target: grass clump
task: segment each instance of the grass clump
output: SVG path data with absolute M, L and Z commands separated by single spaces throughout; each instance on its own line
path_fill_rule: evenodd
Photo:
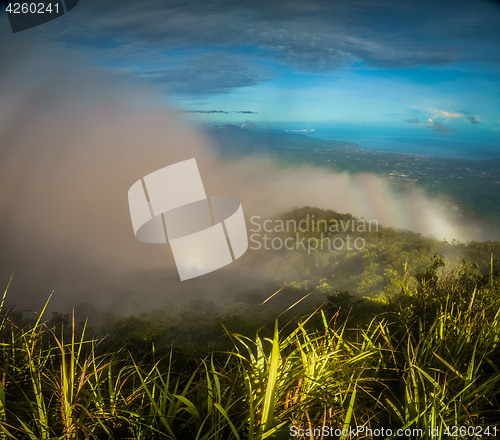
M 154 345 L 148 358 L 124 351 L 104 352 L 98 348 L 100 341 L 86 336 L 86 327 L 77 330 L 73 316 L 68 332 L 58 332 L 43 320 L 43 310 L 36 322 L 26 327 L 17 324 L 2 302 L 0 329 L 0 439 L 283 439 L 300 430 L 309 438 L 322 438 L 321 426 L 344 431 L 340 438 L 349 438 L 349 426 L 366 429 L 391 428 L 389 438 L 397 438 L 397 429 L 415 429 L 416 433 L 398 438 L 444 438 L 448 426 L 475 427 L 493 425 L 500 420 L 500 405 L 497 397 L 500 390 L 500 284 L 493 265 L 488 276 L 479 276 L 467 262 L 458 271 L 440 277 L 443 261 L 437 257 L 427 271 L 412 279 L 405 278 L 398 293 L 377 304 L 375 317 L 351 325 L 344 307 L 323 307 L 287 325 L 276 322 L 273 329 L 252 335 L 225 331 L 232 348 L 200 357 L 193 356 L 187 364 L 179 359 L 174 348 L 157 360 Z M 349 297 L 343 293 L 332 299 L 348 303 Z M 439 435 L 429 435 L 430 428 Z

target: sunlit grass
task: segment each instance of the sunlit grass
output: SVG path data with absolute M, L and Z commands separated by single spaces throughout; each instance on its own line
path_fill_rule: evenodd
M 174 367 L 176 361 L 173 349 L 170 355 L 151 364 L 135 359 L 132 353 L 98 354 L 95 341 L 86 337 L 84 328 L 77 332 L 73 316 L 67 340 L 44 324 L 43 309 L 36 322 L 27 328 L 19 328 L 11 321 L 2 299 L 1 326 L 0 438 L 40 440 L 61 439 L 269 439 L 290 438 L 290 426 L 306 430 L 325 426 L 340 429 L 352 426 L 403 428 L 422 428 L 426 439 L 429 428 L 438 428 L 440 439 L 447 425 L 474 426 L 493 424 L 500 420 L 498 393 L 500 389 L 500 339 L 499 285 L 491 270 L 487 283 L 479 285 L 463 274 L 452 274 L 440 280 L 436 277 L 437 263 L 413 289 L 405 280 L 399 296 L 392 298 L 385 314 L 377 316 L 368 324 L 355 328 L 335 324 L 335 317 L 327 317 L 321 309 L 299 321 L 292 330 L 280 329 L 277 321 L 271 338 L 226 332 L 233 341 L 233 350 L 198 359 L 196 368 L 184 371 Z

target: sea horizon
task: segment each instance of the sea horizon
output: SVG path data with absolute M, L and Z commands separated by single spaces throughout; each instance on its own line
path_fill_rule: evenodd
M 395 127 L 375 125 L 343 124 L 335 124 L 319 122 L 269 122 L 271 123 L 239 124 L 243 128 L 276 132 L 302 134 L 311 138 L 342 141 L 356 143 L 359 149 L 377 152 L 410 154 L 453 159 L 480 160 L 500 159 L 500 134 L 484 132 L 479 139 L 477 133 L 469 133 L 464 130 L 446 134 L 442 134 L 426 127 Z M 213 125 L 224 125 L 219 123 Z

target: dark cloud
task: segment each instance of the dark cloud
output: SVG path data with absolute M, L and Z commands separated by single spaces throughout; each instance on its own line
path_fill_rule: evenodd
M 460 110 L 455 113 L 459 113 L 461 114 L 473 125 L 477 124 L 481 122 L 481 118 L 479 116 L 467 111 Z
M 478 124 L 480 121 L 477 116 L 467 116 L 466 119 L 467 119 L 471 122 L 470 123 L 474 125 L 474 124 Z
M 463 111 L 461 110 L 456 112 L 461 114 L 473 125 L 477 124 L 481 122 L 481 118 L 479 116 L 467 111 Z
M 422 65 L 438 65 L 461 60 L 486 60 L 490 63 L 500 59 L 497 44 L 500 39 L 500 9 L 493 2 L 457 0 L 409 2 L 393 0 L 372 1 L 366 0 L 340 0 L 335 2 L 315 0 L 306 3 L 300 0 L 251 1 L 218 0 L 207 2 L 194 0 L 165 2 L 160 0 L 137 2 L 87 0 L 79 5 L 72 14 L 37 32 L 50 34 L 58 40 L 69 35 L 79 39 L 79 44 L 87 44 L 92 52 L 103 52 L 102 59 L 111 54 L 124 62 L 128 59 L 142 59 L 145 66 L 143 76 L 169 85 L 171 92 L 176 94 L 204 95 L 229 92 L 235 88 L 255 85 L 271 77 L 260 69 L 263 64 L 285 64 L 301 71 L 326 72 L 358 61 L 371 66 L 406 68 Z M 193 56 L 203 56 L 192 48 L 210 47 L 211 52 L 194 71 L 190 60 L 174 69 L 162 65 L 168 51 L 190 51 Z M 252 56 L 246 54 L 247 65 L 220 62 L 220 52 L 230 57 L 241 48 L 253 47 Z M 100 47 L 95 41 L 101 38 L 111 39 L 114 47 Z M 88 39 L 90 31 L 94 39 Z
M 446 134 L 451 133 L 449 132 L 453 132 L 457 131 L 455 129 L 444 125 L 438 122 L 430 121 L 428 123 L 428 127 L 441 133 Z
M 343 47 L 345 45 L 341 38 L 337 35 L 325 34 L 320 34 L 308 32 L 296 32 L 292 29 L 267 29 L 261 33 L 258 40 L 260 47 L 266 50 L 277 60 L 302 71 L 319 72 L 326 72 L 351 63 L 357 58 L 354 54 Z
M 353 53 L 357 54 L 359 58 L 372 65 L 381 67 L 404 68 L 409 68 L 421 65 L 441 65 L 457 61 L 460 57 L 460 52 L 458 47 L 454 46 L 448 47 L 427 45 L 423 46 L 407 41 L 399 44 L 384 42 L 375 46 L 368 44 L 358 46 L 357 50 L 353 48 Z
M 257 114 L 257 112 L 249 111 L 232 111 L 212 110 L 187 110 L 184 112 L 189 113 L 193 113 L 212 114 L 216 113 L 223 114 L 228 114 L 232 113 L 243 114 Z
M 230 113 L 230 112 L 218 110 L 187 110 L 184 112 L 189 113 L 197 113 L 208 114 L 219 113 L 226 114 Z
M 421 126 L 422 122 L 422 121 L 417 118 L 413 118 L 411 119 L 405 120 L 405 122 L 410 123 L 416 124 L 420 124 Z
M 166 88 L 170 94 L 198 97 L 231 93 L 235 88 L 253 86 L 273 78 L 266 74 L 266 69 L 252 65 L 242 56 L 220 52 L 203 54 L 190 57 L 186 60 L 186 65 L 179 68 L 167 68 L 136 71 L 136 74 L 141 78 Z

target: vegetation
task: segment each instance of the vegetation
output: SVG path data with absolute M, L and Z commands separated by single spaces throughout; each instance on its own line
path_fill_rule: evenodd
M 287 282 L 287 295 L 277 295 L 277 301 L 292 297 L 299 299 L 306 293 L 313 291 L 313 296 L 320 297 L 340 291 L 348 292 L 355 297 L 385 298 L 400 291 L 403 277 L 410 275 L 414 279 L 418 273 L 424 272 L 435 254 L 443 255 L 447 262 L 447 269 L 452 270 L 463 265 L 465 260 L 477 263 L 476 272 L 489 270 L 491 254 L 500 255 L 500 242 L 470 242 L 466 243 L 441 241 L 409 231 L 396 230 L 372 223 L 367 219 L 359 219 L 349 214 L 340 214 L 334 211 L 308 207 L 302 207 L 279 214 L 269 228 L 274 230 L 269 233 L 252 225 L 249 235 L 262 245 L 261 249 L 247 252 L 248 265 L 252 264 L 252 259 L 264 264 L 263 275 L 276 283 L 276 290 Z M 264 249 L 265 235 L 269 244 L 275 239 L 290 240 L 293 250 L 279 249 Z M 307 248 L 307 240 L 311 241 L 311 251 L 295 245 L 303 240 Z M 361 249 L 355 249 L 353 242 L 356 238 L 360 240 Z M 325 238 L 323 249 L 312 249 Z M 278 219 L 282 221 L 284 231 L 280 233 Z M 347 242 L 347 235 L 351 236 L 350 249 Z M 334 248 L 335 239 L 340 241 L 336 244 L 342 249 Z M 262 225 L 264 219 L 253 222 Z M 251 240 L 252 248 L 259 247 Z
M 206 300 L 177 311 L 168 309 L 113 319 L 103 328 L 92 328 L 70 316 L 56 313 L 48 320 L 43 309 L 34 321 L 27 321 L 20 313 L 5 306 L 8 285 L 0 305 L 0 439 L 11 439 L 194 439 L 383 438 L 438 439 L 450 437 L 458 426 L 455 438 L 492 437 L 498 435 L 500 415 L 500 275 L 494 254 L 499 243 L 440 243 L 409 233 L 378 230 L 365 253 L 322 251 L 270 255 L 266 261 L 278 278 L 285 258 L 302 268 L 289 283 L 277 283 L 277 294 L 268 299 L 259 292 L 242 292 L 235 302 L 217 307 Z M 459 254 L 479 263 L 459 262 Z M 433 254 L 440 249 L 448 256 Z
M 380 305 L 379 313 L 367 322 L 349 328 L 348 320 L 340 321 L 341 309 L 335 310 L 335 304 L 349 304 L 350 298 L 340 293 L 322 308 L 290 325 L 280 328 L 277 320 L 269 337 L 228 333 L 233 350 L 195 359 L 188 368 L 178 364 L 173 346 L 167 356 L 156 361 L 154 345 L 150 347 L 152 361 L 140 359 L 132 352 L 100 352 L 99 341 L 86 337 L 85 326 L 79 330 L 72 319 L 69 337 L 44 323 L 42 312 L 36 322 L 25 328 L 19 328 L 7 310 L 2 310 L 1 333 L 1 356 L 0 416 L 1 438 L 52 439 L 94 438 L 235 439 L 290 438 L 290 431 L 326 426 L 336 429 L 351 427 L 405 429 L 423 429 L 422 434 L 411 434 L 409 438 L 430 438 L 428 430 L 438 428 L 439 438 L 444 437 L 446 426 L 492 426 L 500 419 L 500 407 L 497 397 L 500 386 L 500 311 L 500 282 L 494 266 L 486 276 L 472 274 L 469 266 L 440 278 L 438 272 L 445 262 L 437 257 L 428 269 L 413 279 L 405 278 L 399 293 Z M 358 304 L 350 303 L 354 312 Z

